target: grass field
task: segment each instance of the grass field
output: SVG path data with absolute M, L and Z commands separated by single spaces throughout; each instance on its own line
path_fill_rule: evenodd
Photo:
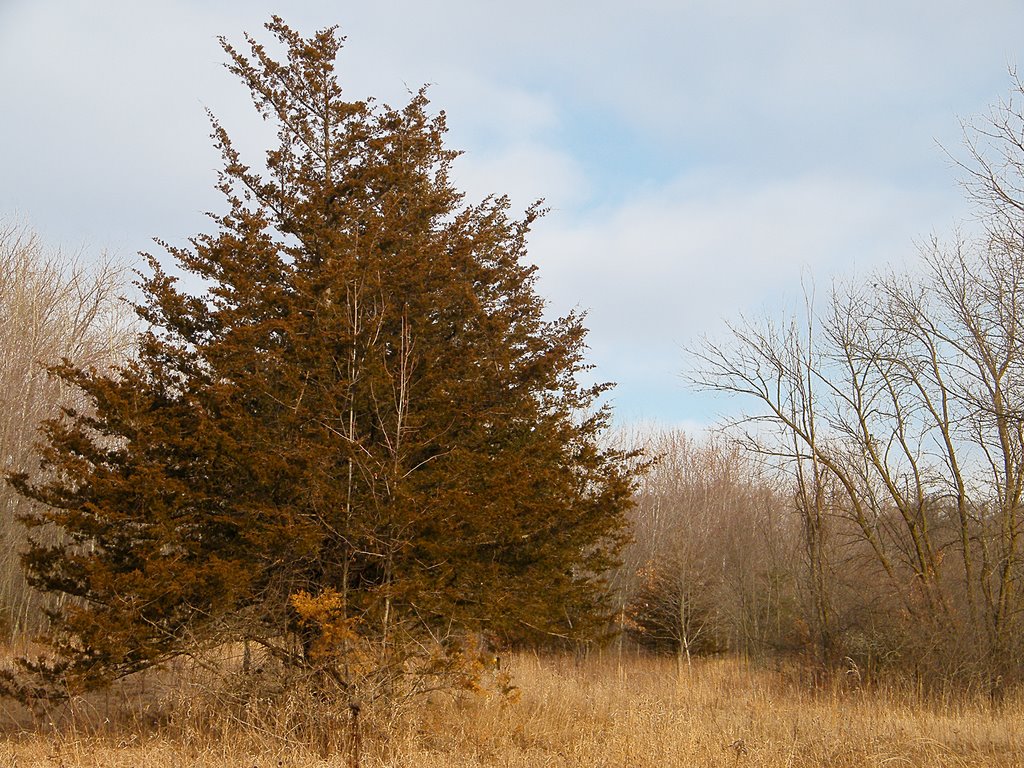
M 932 768 L 942 766 L 1024 767 L 1024 699 L 1017 695 L 995 709 L 984 698 L 926 702 L 911 691 L 863 690 L 842 679 L 812 690 L 799 674 L 758 669 L 735 660 L 705 660 L 680 673 L 672 660 L 595 658 L 578 665 L 570 658 L 520 656 L 508 662 L 518 689 L 507 697 L 496 694 L 437 695 L 431 700 L 384 713 L 368 711 L 363 718 L 360 757 L 361 768 L 395 767 L 530 766 L 628 767 L 707 766 Z M 272 719 L 220 720 L 199 699 L 180 689 L 160 711 L 138 710 L 135 726 L 104 726 L 104 708 L 93 702 L 90 716 L 8 731 L 0 747 L 0 768 L 31 766 L 117 768 L 168 768 L 184 766 L 262 768 L 351 765 L 353 760 L 342 737 L 333 748 L 312 744 L 298 731 Z M 113 704 L 129 708 L 134 704 L 124 699 Z

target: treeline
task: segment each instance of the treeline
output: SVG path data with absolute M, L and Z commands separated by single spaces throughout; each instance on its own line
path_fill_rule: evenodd
M 1008 624 L 1015 635 L 995 652 L 994 617 L 980 618 L 982 611 L 999 607 L 984 601 L 1001 593 L 976 583 L 973 602 L 958 546 L 957 508 L 948 499 L 927 509 L 921 537 L 935 552 L 935 599 L 928 603 L 914 565 L 916 554 L 904 514 L 893 504 L 882 505 L 876 517 L 875 541 L 864 532 L 855 504 L 836 481 L 819 496 L 809 498 L 806 468 L 752 451 L 734 438 L 712 435 L 696 438 L 679 431 L 655 429 L 636 437 L 661 460 L 643 480 L 630 516 L 633 540 L 612 580 L 615 603 L 612 648 L 676 654 L 682 667 L 698 656 L 733 653 L 764 661 L 794 663 L 813 675 L 833 670 L 865 685 L 898 680 L 936 691 L 973 689 L 998 697 L 1021 677 L 1020 606 L 1016 603 Z M 992 509 L 972 525 L 971 541 L 980 564 L 1007 545 Z M 1019 598 L 1020 571 L 1010 569 L 987 573 L 997 586 Z

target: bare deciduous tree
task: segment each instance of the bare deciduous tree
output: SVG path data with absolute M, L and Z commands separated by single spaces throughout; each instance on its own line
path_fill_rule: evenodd
M 749 396 L 759 404 L 751 420 L 772 426 L 749 431 L 753 447 L 795 469 L 798 507 L 803 513 L 809 563 L 826 657 L 835 628 L 825 575 L 830 568 L 860 567 L 861 580 L 883 601 L 891 598 L 900 654 L 941 677 L 985 681 L 995 695 L 1022 666 L 1022 553 L 1024 473 L 1024 206 L 1020 171 L 1024 164 L 1024 118 L 1010 103 L 1001 107 L 968 144 L 973 159 L 969 187 L 981 205 L 988 231 L 978 239 L 957 238 L 950 245 L 934 241 L 923 251 L 919 269 L 910 274 L 879 273 L 866 285 L 836 286 L 824 311 L 816 312 L 809 301 L 803 316 L 782 327 L 770 322 L 736 324 L 726 345 L 706 344 L 695 352 L 705 365 L 697 383 L 709 388 Z M 829 556 L 822 532 L 843 544 Z

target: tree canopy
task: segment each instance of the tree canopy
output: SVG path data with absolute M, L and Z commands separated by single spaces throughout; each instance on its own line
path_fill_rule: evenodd
M 230 70 L 246 85 L 261 116 L 277 126 L 277 141 L 259 167 L 246 163 L 222 125 L 212 115 L 213 139 L 224 160 L 218 179 L 228 212 L 211 215 L 214 232 L 193 237 L 188 248 L 161 244 L 173 259 L 174 270 L 152 255 L 136 309 L 147 325 L 131 361 L 110 372 L 59 364 L 52 373 L 86 395 L 86 405 L 44 425 L 43 479 L 11 478 L 20 492 L 40 503 L 26 523 L 62 532 L 59 544 L 33 544 L 24 561 L 34 586 L 70 597 L 54 617 L 48 641 L 62 660 L 57 669 L 78 686 L 94 686 L 208 645 L 246 638 L 298 663 L 308 662 L 325 638 L 325 621 L 310 621 L 318 604 L 347 643 L 371 639 L 386 652 L 415 637 L 439 639 L 454 627 L 489 631 L 510 641 L 586 637 L 602 613 L 601 579 L 620 547 L 636 469 L 629 455 L 601 443 L 610 412 L 599 400 L 609 385 L 583 384 L 585 332 L 579 313 L 548 320 L 525 249 L 530 226 L 543 211 L 537 204 L 516 220 L 505 196 L 467 205 L 448 177 L 457 153 L 444 146 L 445 114 L 431 114 L 424 90 L 398 110 L 371 100 L 347 101 L 334 72 L 342 40 L 333 27 L 305 39 L 276 16 L 266 27 L 287 52 L 282 61 L 249 36 L 244 51 L 221 39 Z

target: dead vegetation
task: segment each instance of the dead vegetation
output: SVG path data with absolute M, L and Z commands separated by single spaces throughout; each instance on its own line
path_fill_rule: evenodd
M 87 767 L 240 766 L 363 766 L 523 766 L 722 766 L 853 767 L 1024 766 L 1024 698 L 1015 694 L 995 708 L 986 696 L 927 697 L 910 688 L 862 688 L 851 674 L 814 681 L 797 667 L 766 669 L 734 659 L 701 660 L 681 673 L 674 660 L 664 658 L 595 656 L 580 664 L 574 658 L 521 655 L 505 662 L 517 687 L 503 693 L 486 684 L 482 691 L 436 695 L 383 708 L 365 708 L 355 735 L 348 708 L 317 698 L 297 681 L 289 690 L 256 694 L 235 677 L 233 687 L 212 687 L 210 676 L 195 668 L 150 674 L 98 698 L 76 700 L 32 723 L 24 711 L 8 710 L 8 729 L 0 748 L 0 765 Z

